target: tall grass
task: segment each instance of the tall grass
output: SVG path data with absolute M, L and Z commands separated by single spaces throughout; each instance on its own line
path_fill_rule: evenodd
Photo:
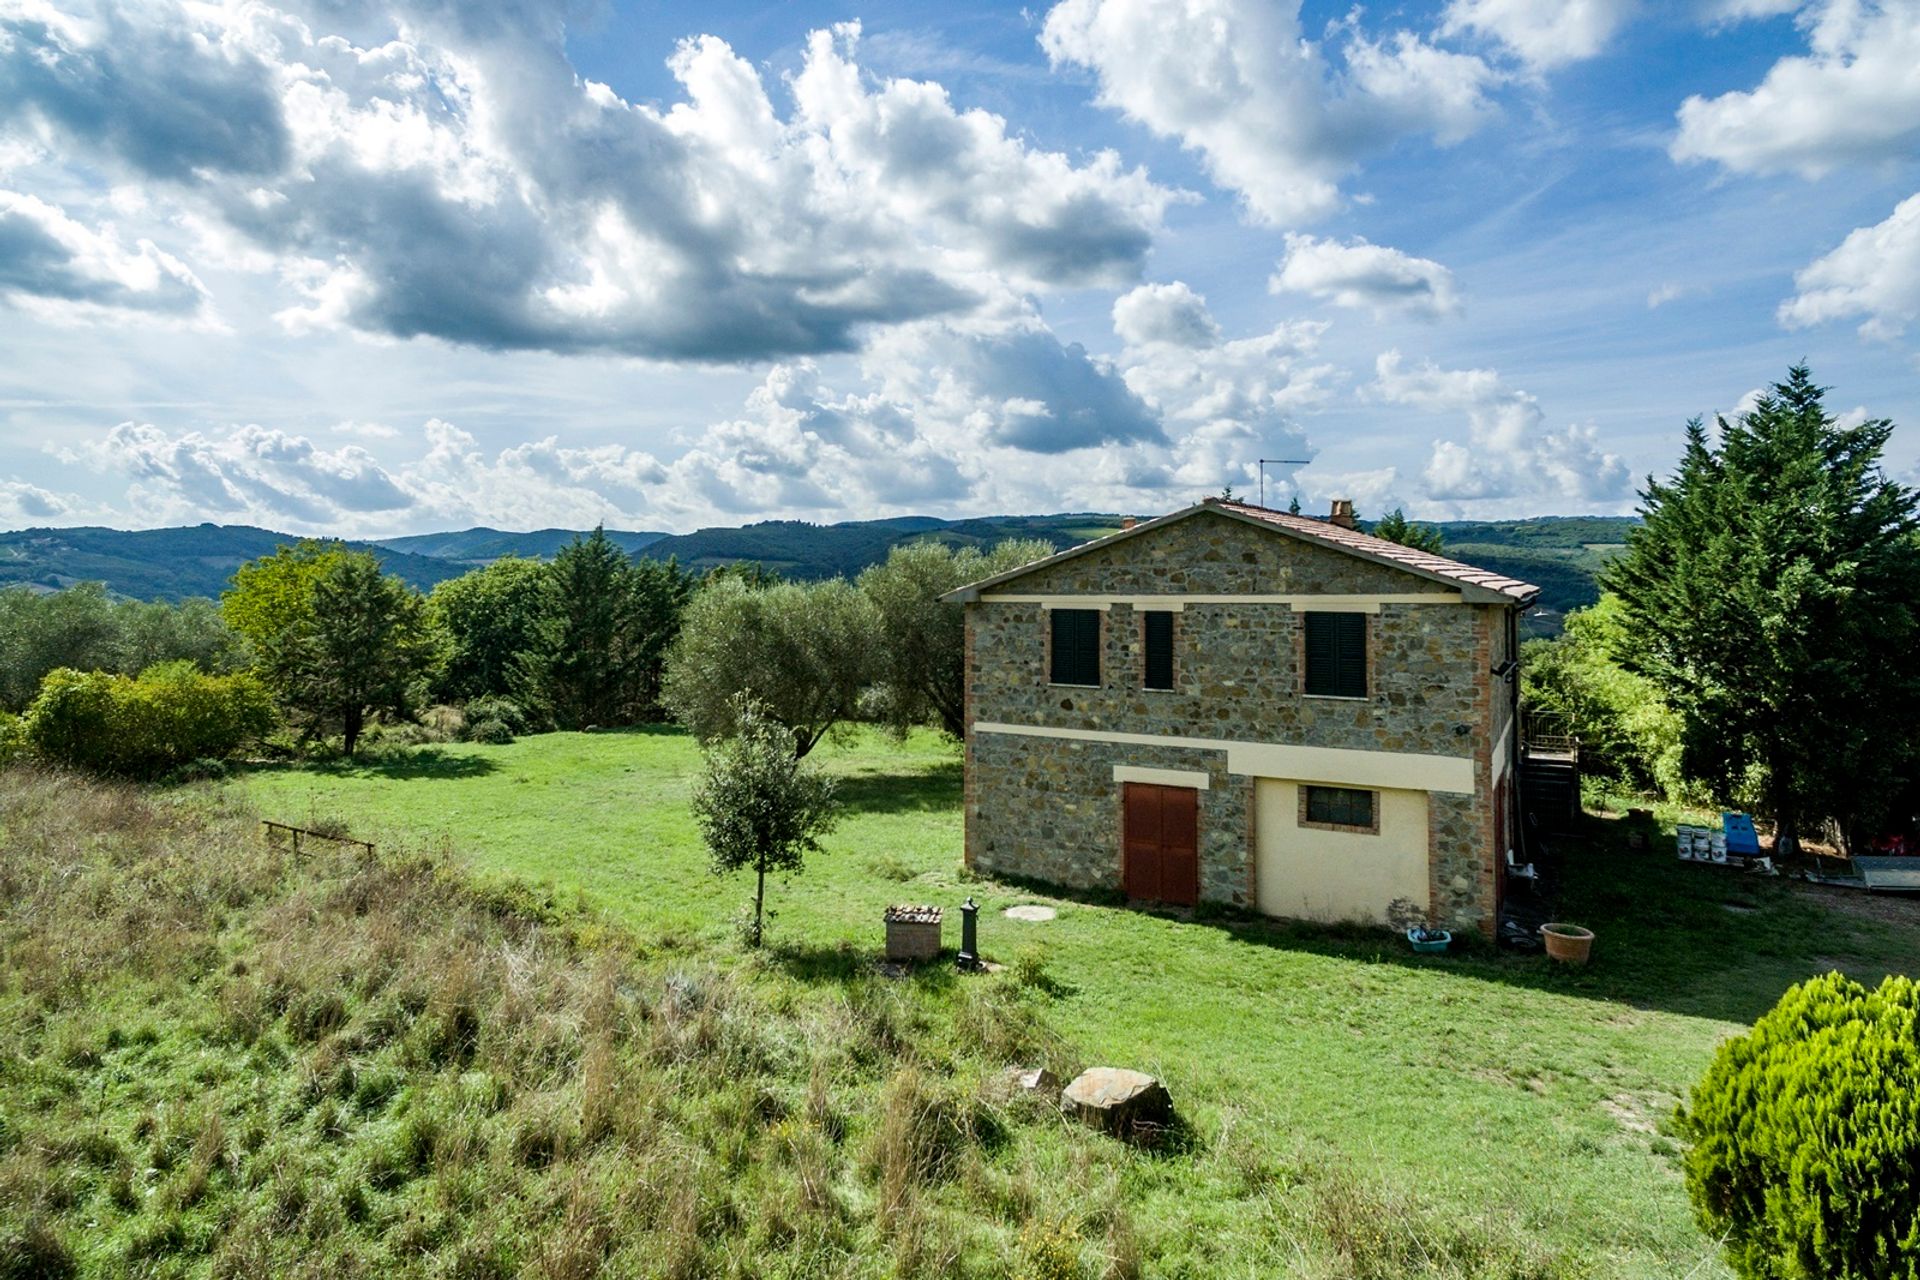
M 509 886 L 476 887 L 445 852 L 267 847 L 249 816 L 211 792 L 149 792 L 15 770 L 0 780 L 0 1279 L 117 1275 L 546 1277 L 1130 1276 L 1300 1273 L 1329 1276 L 1557 1277 L 1574 1274 L 1488 1226 L 1441 1229 L 1406 1203 L 1368 1200 L 1349 1183 L 1320 1185 L 1311 1162 L 1280 1177 L 1220 1139 L 1171 1155 L 1138 1152 L 1072 1126 L 1032 1099 L 1010 1099 L 1002 1075 L 1013 1064 L 1078 1065 L 1048 1024 L 1046 984 L 1034 975 L 890 982 L 863 968 L 827 981 L 793 976 L 777 954 L 747 960 L 641 940 Z M 1230 1231 L 1181 1216 L 1179 1185 L 1207 1183 L 1241 1218 Z

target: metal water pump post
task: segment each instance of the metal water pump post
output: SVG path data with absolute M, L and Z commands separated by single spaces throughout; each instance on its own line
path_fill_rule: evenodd
M 961 948 L 957 957 L 957 966 L 962 970 L 973 971 L 982 967 L 978 953 L 977 938 L 977 919 L 979 907 L 970 896 L 960 908 L 962 919 L 962 935 Z

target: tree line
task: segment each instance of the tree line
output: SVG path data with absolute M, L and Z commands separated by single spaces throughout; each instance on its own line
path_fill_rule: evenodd
M 1920 814 L 1920 739 L 1913 731 L 1920 703 L 1920 493 L 1887 477 L 1882 459 L 1894 425 L 1885 418 L 1846 423 L 1827 410 L 1824 393 L 1805 366 L 1796 366 L 1745 414 L 1687 423 L 1679 466 L 1668 480 L 1650 479 L 1642 495 L 1642 523 L 1604 574 L 1600 604 L 1570 616 L 1562 638 L 1531 642 L 1524 652 L 1525 697 L 1531 709 L 1561 718 L 1582 741 L 1587 766 L 1617 783 L 1683 800 L 1738 805 L 1771 818 L 1783 853 L 1814 832 L 1855 850 Z
M 596 529 L 546 561 L 507 557 L 421 592 L 382 570 L 372 554 L 312 540 L 241 565 L 219 603 L 196 600 L 177 605 L 113 601 L 97 583 L 54 593 L 0 592 L 0 760 L 22 752 L 104 772 L 150 777 L 262 744 L 284 753 L 360 752 L 371 735 L 404 734 L 429 707 L 455 706 L 458 737 L 498 743 L 527 730 L 604 728 L 674 719 L 708 742 L 734 735 L 745 699 L 790 735 L 797 757 L 854 719 L 881 723 L 901 732 L 923 723 L 962 733 L 962 618 L 938 594 L 1054 551 L 1045 540 L 1008 541 L 989 551 L 924 542 L 901 547 L 853 580 L 791 584 L 754 565 L 727 566 L 699 576 L 669 561 L 634 560 Z

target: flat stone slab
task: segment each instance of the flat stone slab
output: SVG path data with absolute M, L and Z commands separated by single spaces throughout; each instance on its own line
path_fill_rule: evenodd
M 1058 913 L 1054 908 L 1035 904 L 1023 904 L 1006 908 L 1002 914 L 1011 919 L 1030 922 L 1043 922 L 1055 919 Z
M 1156 1078 L 1141 1072 L 1123 1068 L 1095 1067 L 1082 1072 L 1063 1091 L 1061 1101 L 1064 1110 L 1085 1122 L 1122 1138 L 1149 1138 L 1167 1128 L 1173 1121 L 1173 1107 L 1169 1093 Z

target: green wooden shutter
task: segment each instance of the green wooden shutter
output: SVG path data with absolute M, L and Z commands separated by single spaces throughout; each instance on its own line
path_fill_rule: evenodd
M 1305 693 L 1318 696 L 1366 697 L 1368 693 L 1366 658 L 1366 615 L 1362 613 L 1328 612 L 1313 611 L 1305 614 Z

